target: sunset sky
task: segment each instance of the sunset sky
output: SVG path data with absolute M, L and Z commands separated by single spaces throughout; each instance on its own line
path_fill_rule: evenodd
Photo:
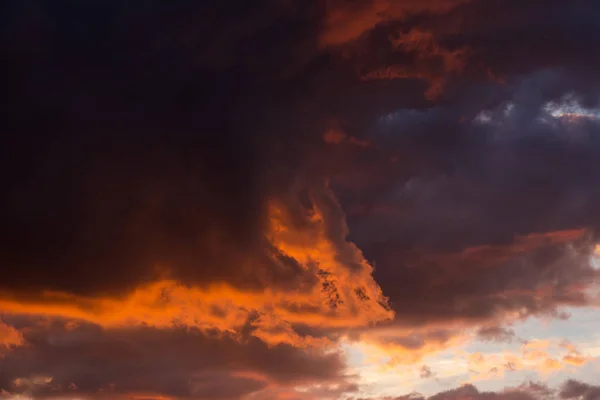
M 600 2 L 596 0 L 10 0 L 0 8 L 0 45 L 2 57 L 0 155 L 0 400 L 600 400 L 600 49 Z

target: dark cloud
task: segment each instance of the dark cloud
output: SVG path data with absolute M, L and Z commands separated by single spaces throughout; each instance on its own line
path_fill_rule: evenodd
M 515 337 L 515 332 L 511 329 L 499 326 L 488 326 L 480 328 L 477 332 L 478 337 L 482 340 L 486 341 L 505 342 L 511 342 Z
M 238 280 L 237 285 L 258 286 L 257 277 L 233 265 L 270 262 L 261 242 L 265 212 L 263 199 L 285 187 L 276 187 L 265 177 L 271 154 L 270 144 L 261 122 L 266 113 L 256 114 L 260 102 L 273 101 L 275 79 L 267 69 L 273 65 L 240 50 L 256 45 L 263 52 L 275 51 L 279 71 L 289 65 L 278 50 L 290 43 L 290 56 L 297 62 L 297 46 L 308 38 L 293 39 L 302 30 L 302 10 L 295 10 L 296 27 L 282 28 L 289 10 L 266 1 L 249 10 L 217 6 L 217 2 L 194 5 L 181 0 L 165 7 L 149 3 L 141 13 L 120 2 L 79 4 L 71 1 L 59 7 L 49 2 L 12 2 L 4 16 L 3 46 L 11 55 L 7 68 L 11 72 L 10 87 L 3 95 L 8 105 L 4 142 L 3 193 L 2 263 L 13 266 L 2 282 L 13 287 L 51 288 L 81 293 L 114 290 L 157 277 L 153 267 L 174 267 L 174 276 L 188 280 Z M 279 44 L 265 38 L 282 29 L 287 33 Z M 41 47 L 37 52 L 26 45 L 33 40 Z M 283 282 L 287 279 L 277 275 L 270 283 Z M 284 173 L 286 185 L 296 179 Z M 214 55 L 213 50 L 229 53 Z
M 550 399 L 569 399 L 574 398 L 597 399 L 598 395 L 597 391 L 598 387 L 574 380 L 569 380 L 563 386 L 562 391 L 556 391 L 551 389 L 545 385 L 539 383 L 533 382 L 526 383 L 517 387 L 504 389 L 503 391 L 493 392 L 480 391 L 474 386 L 470 384 L 466 384 L 458 388 L 438 393 L 428 397 L 415 393 L 409 395 L 393 397 L 367 398 L 357 398 L 353 400 L 408 400 L 412 399 L 433 400 L 449 400 L 467 398 L 475 400 L 490 400 L 494 399 L 499 400 L 527 400 Z
M 49 305 L 48 292 L 64 294 L 72 300 L 68 311 L 63 307 L 64 297 L 51 307 L 61 316 L 80 318 L 96 323 L 104 300 L 115 301 L 135 298 L 135 293 L 154 293 L 156 302 L 169 301 L 164 282 L 176 282 L 181 292 L 196 291 L 199 304 L 224 285 L 239 297 L 258 295 L 266 290 L 303 296 L 310 301 L 279 299 L 276 310 L 310 322 L 302 313 L 332 315 L 344 309 L 352 324 L 367 324 L 373 315 L 390 313 L 367 264 L 357 247 L 346 241 L 347 231 L 344 214 L 326 183 L 327 172 L 321 167 L 324 147 L 320 129 L 321 112 L 306 119 L 295 106 L 304 107 L 311 92 L 322 74 L 331 75 L 327 54 L 317 54 L 319 8 L 301 3 L 264 0 L 253 5 L 226 6 L 221 2 L 147 4 L 143 11 L 121 2 L 66 3 L 60 7 L 50 2 L 12 3 L 6 12 L 2 43 L 10 54 L 11 86 L 4 95 L 9 105 L 3 162 L 3 196 L 0 262 L 9 267 L 0 284 L 5 309 L 12 311 L 27 303 L 28 313 L 47 313 L 37 306 Z M 260 338 L 294 335 L 290 319 L 261 316 L 257 323 L 265 326 Z M 270 298 L 251 310 L 245 301 L 237 302 L 236 330 L 272 303 Z M 233 296 L 222 295 L 199 314 L 199 319 L 229 316 L 224 303 Z M 39 45 L 39 51 L 28 51 L 31 40 Z M 178 319 L 189 314 L 180 307 Z
M 482 100 L 464 104 L 478 85 L 465 85 L 463 95 L 446 93 L 458 102 L 425 110 L 400 108 L 394 113 L 381 113 L 379 120 L 374 117 L 369 140 L 380 150 L 378 159 L 364 157 L 354 159 L 358 166 L 350 168 L 350 174 L 362 170 L 378 177 L 357 182 L 341 174 L 335 188 L 348 212 L 351 237 L 377 266 L 376 278 L 397 307 L 407 306 L 406 313 L 412 316 L 416 310 L 431 301 L 431 310 L 441 317 L 491 315 L 499 308 L 531 308 L 533 313 L 548 307 L 524 298 L 510 305 L 497 298 L 486 306 L 486 301 L 479 301 L 471 307 L 467 298 L 458 299 L 460 292 L 472 298 L 479 289 L 492 296 L 494 292 L 512 289 L 507 280 L 525 290 L 540 286 L 545 278 L 532 271 L 547 270 L 551 281 L 558 275 L 571 281 L 574 287 L 597 274 L 587 264 L 591 249 L 582 241 L 576 247 L 582 256 L 574 254 L 567 238 L 560 244 L 536 245 L 537 249 L 522 249 L 518 235 L 546 234 L 567 229 L 588 228 L 591 235 L 588 243 L 593 246 L 598 225 L 598 199 L 595 150 L 600 126 L 596 117 L 562 117 L 548 114 L 548 105 L 567 103 L 569 98 L 580 98 L 576 86 L 567 83 L 574 73 L 564 69 L 536 73 L 516 79 L 509 98 L 501 96 L 491 108 Z M 499 258 L 480 247 L 490 245 L 508 250 L 512 241 L 514 247 Z M 581 302 L 565 292 L 557 303 L 571 304 Z M 452 311 L 448 298 L 456 298 L 462 311 Z M 572 257 L 576 257 L 577 272 L 569 270 Z M 554 94 L 545 93 L 549 86 L 557 88 Z M 436 261 L 429 261 L 431 254 L 440 254 Z M 458 298 L 444 291 L 451 287 Z
M 47 323 L 42 320 L 22 320 L 13 322 L 23 333 L 27 345 L 14 349 L 0 360 L 0 388 L 10 392 L 33 391 L 35 395 L 66 393 L 90 394 L 109 390 L 116 394 L 149 392 L 172 396 L 211 399 L 239 398 L 245 394 L 256 392 L 270 385 L 299 385 L 314 382 L 345 383 L 345 365 L 339 353 L 326 354 L 316 350 L 308 352 L 288 346 L 269 347 L 254 338 L 243 343 L 223 335 L 207 336 L 195 330 L 181 329 L 162 330 L 146 328 L 137 328 L 106 331 L 97 326 L 87 324 L 75 325 L 59 321 Z
M 560 399 L 570 399 L 577 398 L 587 400 L 594 400 L 600 398 L 600 387 L 573 380 L 568 380 L 564 385 L 560 393 Z

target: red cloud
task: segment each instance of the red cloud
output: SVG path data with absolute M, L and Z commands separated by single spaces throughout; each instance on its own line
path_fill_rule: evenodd
M 401 20 L 412 14 L 429 13 L 445 13 L 460 4 L 470 0 L 371 0 L 356 2 L 341 0 L 329 0 L 327 4 L 327 12 L 324 29 L 320 37 L 321 46 L 341 45 L 355 40 L 381 23 L 388 21 Z
M 427 81 L 429 86 L 424 96 L 430 100 L 434 100 L 441 95 L 446 84 L 446 77 L 451 74 L 461 72 L 466 66 L 467 48 L 460 48 L 456 50 L 449 50 L 442 47 L 438 44 L 433 34 L 419 29 L 412 29 L 407 33 L 391 37 L 390 40 L 394 49 L 416 55 L 414 62 L 393 65 L 375 69 L 363 75 L 362 79 L 366 80 L 381 79 L 419 79 Z

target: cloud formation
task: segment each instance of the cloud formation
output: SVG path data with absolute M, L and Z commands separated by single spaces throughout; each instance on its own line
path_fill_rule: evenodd
M 425 397 L 417 393 L 402 396 L 377 398 L 351 398 L 354 400 L 395 400 L 422 399 L 449 400 L 467 398 L 478 400 L 483 399 L 524 400 L 547 399 L 570 399 L 582 396 L 587 399 L 596 399 L 598 387 L 574 380 L 569 380 L 563 384 L 561 390 L 554 390 L 542 384 L 531 382 L 512 388 L 508 388 L 502 391 L 496 392 L 492 392 L 480 391 L 472 385 L 464 385 L 458 388 L 438 393 L 429 397 Z
M 345 44 L 357 39 L 362 35 L 377 27 L 378 24 L 405 19 L 415 14 L 432 13 L 443 13 L 468 0 L 452 0 L 444 1 L 437 0 L 420 2 L 411 0 L 392 1 L 388 0 L 370 0 L 359 2 L 347 2 L 336 0 L 327 2 L 326 9 L 325 27 L 320 38 L 322 45 L 331 46 Z
M 182 325 L 207 331 L 216 330 L 221 332 L 238 333 L 250 328 L 253 335 L 271 344 L 286 343 L 302 347 L 318 343 L 321 338 L 299 335 L 294 329 L 294 324 L 315 328 L 353 328 L 391 319 L 394 315 L 387 305 L 379 287 L 371 277 L 372 269 L 355 245 L 345 241 L 346 229 L 343 220 L 333 221 L 328 219 L 344 218 L 332 194 L 324 189 L 326 194 L 313 198 L 312 208 L 294 210 L 305 214 L 295 215 L 276 204 L 272 204 L 266 236 L 269 240 L 271 262 L 296 281 L 296 285 L 282 288 L 268 287 L 253 290 L 237 288 L 225 281 L 204 287 L 191 286 L 172 280 L 157 281 L 142 285 L 122 297 L 86 297 L 60 292 L 45 292 L 35 299 L 26 299 L 8 295 L 0 300 L 0 310 L 10 313 L 51 316 L 83 320 L 107 327 L 148 326 L 163 328 Z
M 13 327 L 5 324 L 4 322 L 0 320 L 0 356 L 2 356 L 2 353 L 7 351 L 16 346 L 23 345 L 23 338 L 20 332 Z
M 429 0 L 366 0 L 310 2 L 295 0 L 149 2 L 141 8 L 125 2 L 91 2 L 11 1 L 1 18 L 0 45 L 6 55 L 0 189 L 0 397 L 65 398 L 263 399 L 338 400 L 376 398 L 391 391 L 384 375 L 411 368 L 417 381 L 431 385 L 423 397 L 392 395 L 396 399 L 507 398 L 595 398 L 598 388 L 580 382 L 595 364 L 596 328 L 543 333 L 522 328 L 533 317 L 569 323 L 569 314 L 598 306 L 600 185 L 600 58 L 594 48 L 600 8 L 592 1 Z M 479 387 L 507 373 L 525 379 L 529 372 L 550 378 L 575 373 L 559 392 L 534 384 L 493 392 Z M 441 357 L 460 350 L 461 357 L 450 369 L 466 368 L 466 376 L 445 374 Z

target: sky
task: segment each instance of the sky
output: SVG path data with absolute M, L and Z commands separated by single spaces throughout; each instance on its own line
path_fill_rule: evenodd
M 0 171 L 0 400 L 600 400 L 600 52 L 597 48 L 600 6 L 596 0 L 164 0 L 9 0 L 0 11 L 0 45 L 2 56 Z

